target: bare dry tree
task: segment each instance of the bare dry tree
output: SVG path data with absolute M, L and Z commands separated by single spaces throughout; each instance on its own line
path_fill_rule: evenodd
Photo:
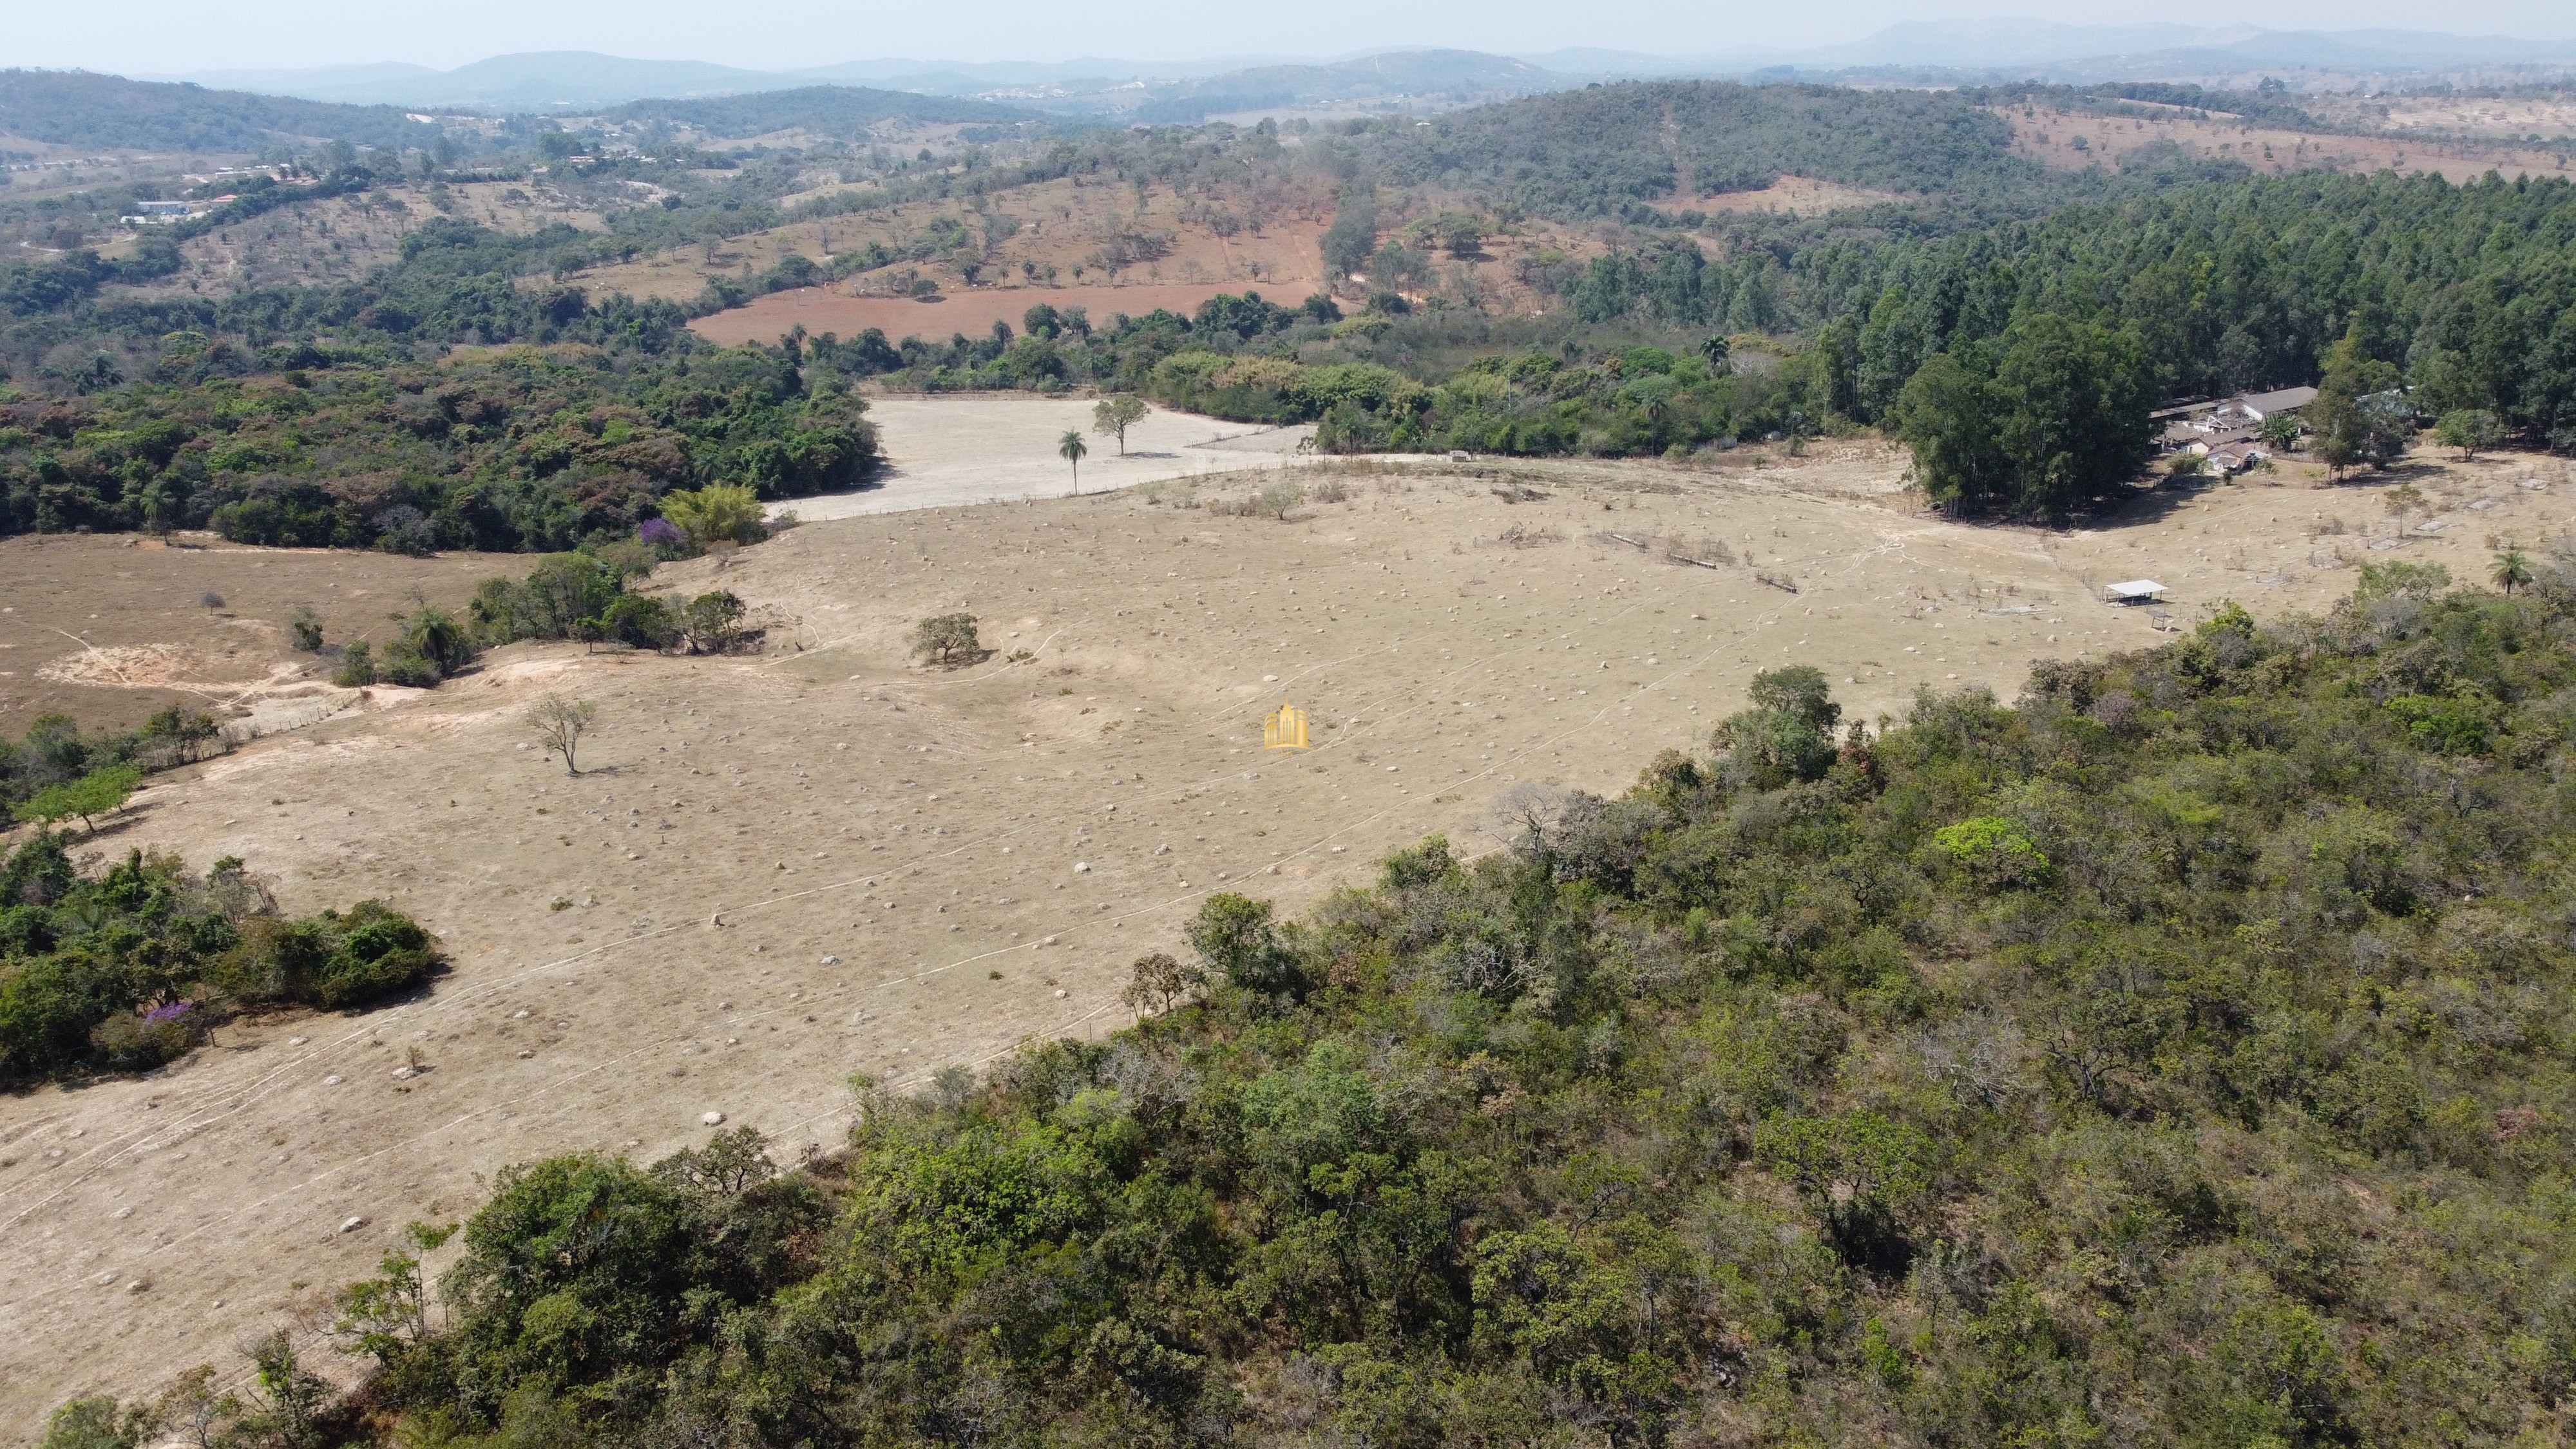
M 592 702 L 569 700 L 557 694 L 548 694 L 532 708 L 528 717 L 548 754 L 562 756 L 569 775 L 578 776 L 576 752 L 579 740 L 596 719 L 597 707 Z

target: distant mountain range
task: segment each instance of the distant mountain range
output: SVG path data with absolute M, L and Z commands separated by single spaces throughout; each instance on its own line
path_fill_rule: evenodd
M 2545 40 L 2390 30 L 2280 31 L 2245 25 L 2214 28 L 2162 23 L 2106 27 L 2001 19 L 1902 22 L 1850 43 L 1799 50 L 1755 50 L 1674 57 L 1587 47 L 1508 57 L 1458 50 L 1394 50 L 1326 59 L 1247 55 L 1176 62 L 1086 58 L 1057 62 L 856 61 L 791 71 L 750 70 L 692 61 L 638 60 L 585 52 L 542 52 L 499 56 L 447 71 L 395 62 L 292 70 L 236 70 L 139 77 L 330 102 L 503 112 L 589 111 L 648 98 L 685 99 L 846 84 L 1007 103 L 1065 114 L 1172 123 L 1257 109 L 1354 108 L 1438 109 L 1618 78 L 1787 74 L 1824 79 L 1855 73 L 1892 73 L 1928 79 L 2069 81 L 2199 79 L 2263 70 L 2399 77 L 2478 67 L 2576 67 L 2576 39 Z

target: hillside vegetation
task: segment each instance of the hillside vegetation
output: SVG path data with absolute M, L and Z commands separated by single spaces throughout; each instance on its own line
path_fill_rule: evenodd
M 1134 999 L 1165 1011 L 1104 1043 L 1049 1043 L 916 1100 L 872 1095 L 846 1147 L 783 1173 L 748 1130 L 650 1167 L 592 1154 L 535 1161 L 502 1175 L 432 1301 L 408 1255 L 342 1297 L 343 1331 L 379 1372 L 336 1410 L 303 1402 L 314 1435 L 463 1443 L 1299 1442 L 1321 1435 L 1380 1443 L 2511 1444 L 2545 1433 L 2576 1368 L 2564 1179 L 2570 1165 L 2565 773 L 2576 565 L 2560 561 L 2518 596 L 2448 592 L 2425 570 L 2377 569 L 2329 617 L 2258 624 L 2234 607 L 2162 650 L 2038 668 L 2022 701 L 1925 693 L 1896 727 L 1844 722 L 1816 670 L 1775 670 L 1696 753 L 1667 752 L 1620 798 L 1522 794 L 1516 845 L 1472 861 L 1433 838 L 1293 924 L 1242 896 L 1212 897 L 1193 928 L 1194 961 L 1140 960 Z
M 1751 436 L 1876 426 L 1908 440 L 1929 496 L 1966 515 L 2062 518 L 2089 508 L 2140 470 L 2156 401 L 2321 381 L 2329 349 L 2343 344 L 2364 396 L 2408 388 L 2391 426 L 2462 413 L 2530 446 L 2576 447 L 2576 377 L 2563 346 L 2576 189 L 2561 178 L 2452 185 L 2433 175 L 2248 177 L 2242 165 L 2138 154 L 2113 171 L 2057 172 L 2015 155 L 1994 95 L 1674 82 L 1585 87 L 1410 121 L 1014 135 L 944 157 L 864 146 L 856 119 L 894 105 L 928 117 L 958 105 L 835 87 L 715 101 L 641 103 L 581 129 L 534 136 L 557 196 L 598 208 L 599 231 L 560 223 L 519 232 L 436 215 L 400 237 L 398 259 L 354 281 L 179 294 L 180 241 L 309 195 L 360 196 L 403 173 L 446 174 L 431 152 L 322 155 L 311 188 L 274 186 L 107 259 L 85 249 L 0 267 L 0 352 L 45 392 L 100 393 L 152 368 L 173 333 L 261 346 L 327 337 L 418 358 L 455 344 L 581 341 L 628 354 L 690 351 L 686 320 L 783 289 L 851 282 L 884 296 L 977 286 L 1044 217 L 1012 212 L 1037 185 L 1115 219 L 1159 187 L 1185 200 L 1173 217 L 1214 237 L 1329 213 L 1317 246 L 1330 282 L 1295 308 L 1229 296 L 1191 316 L 1057 317 L 1033 256 L 1019 262 L 1033 300 L 1022 333 L 830 340 L 823 350 L 847 376 L 901 373 L 904 388 L 1118 388 L 1241 420 L 1318 420 L 1324 447 L 1677 457 Z M 866 228 L 924 201 L 940 208 L 816 259 L 782 243 L 761 271 L 714 266 L 720 239 L 793 226 Z M 1811 218 L 1701 212 L 1694 203 L 1796 176 L 1891 198 Z M 583 271 L 702 247 L 704 288 L 687 302 L 592 294 Z M 709 165 L 671 132 L 675 126 L 808 129 L 834 138 Z M 1071 270 L 1153 271 L 1173 237 L 1130 222 Z
M 195 334 L 166 340 L 159 380 L 69 401 L 0 401 L 0 532 L 211 528 L 236 541 L 294 546 L 548 550 L 631 537 L 671 490 L 737 484 L 769 499 L 857 487 L 873 475 L 880 453 L 863 405 L 827 372 L 810 379 L 794 349 L 711 349 L 663 359 L 509 351 L 422 365 L 369 353 L 287 349 L 257 360 Z
M 1526 208 L 1584 215 L 1631 216 L 1648 203 L 1688 203 L 1716 193 L 1761 189 L 1785 174 L 1962 200 L 1986 192 L 2047 187 L 2051 180 L 2040 167 L 2009 155 L 2009 128 L 1953 93 L 1849 90 L 1822 86 L 1762 86 L 1696 81 L 1594 86 L 1468 110 L 1434 120 L 1428 127 L 1397 127 L 1365 149 L 1387 180 L 1400 184 L 1432 183 L 1479 190 Z
M 346 105 L 243 92 L 212 90 L 193 84 L 142 82 L 88 72 L 14 69 L 0 70 L 0 132 L 68 147 L 259 153 L 280 147 L 301 148 L 326 139 L 379 147 L 429 146 L 440 134 L 439 126 L 409 119 L 399 107 Z

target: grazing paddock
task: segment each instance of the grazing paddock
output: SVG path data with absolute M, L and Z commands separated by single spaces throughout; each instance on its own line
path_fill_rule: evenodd
M 406 1220 L 455 1221 L 505 1164 L 578 1148 L 650 1158 L 702 1140 L 711 1114 L 762 1129 L 789 1154 L 847 1129 L 855 1073 L 902 1092 L 1041 1036 L 1099 1034 L 1131 1019 L 1120 992 L 1138 955 L 1169 949 L 1210 892 L 1241 889 L 1297 912 L 1429 832 L 1479 852 L 1509 841 L 1512 813 L 1575 789 L 1617 792 L 1661 749 L 1700 752 L 1760 668 L 1817 664 L 1854 720 L 1901 714 L 1918 686 L 2017 691 L 2030 660 L 2149 646 L 2233 597 L 2262 617 L 2323 608 L 2350 588 L 2355 560 L 2437 562 L 2478 581 L 2496 539 L 2540 544 L 2568 526 L 2576 483 L 2555 459 L 2409 464 L 2443 528 L 2393 539 L 2377 480 L 2335 489 L 2305 475 L 2149 498 L 2085 531 L 1959 526 L 1909 507 L 1900 455 L 1879 443 L 1826 444 L 1799 460 L 1740 450 L 1721 469 L 1597 463 L 1322 462 L 1159 481 L 1105 493 L 816 521 L 733 555 L 665 566 L 652 585 L 682 596 L 730 588 L 772 625 L 759 654 L 686 658 L 551 645 L 511 645 L 460 678 L 157 777 L 88 849 L 244 857 L 292 912 L 379 896 L 441 934 L 455 969 L 422 995 L 357 1016 L 289 1012 L 234 1021 L 203 1049 L 155 1074 L 0 1100 L 0 1416 L 26 1425 L 74 1391 L 142 1392 L 273 1327 L 319 1331 L 332 1288 L 368 1272 Z M 903 467 L 1007 470 L 1063 403 L 999 422 L 963 401 L 914 417 L 890 401 L 879 415 Z M 98 594 L 133 616 L 95 621 L 101 644 L 198 643 L 106 575 L 130 555 L 92 539 Z M 526 716 L 548 694 L 596 704 L 575 777 L 546 755 Z M 982 658 L 939 669 L 913 657 L 918 621 L 959 611 L 980 619 Z M 275 610 L 379 556 L 270 554 Z M 1311 712 L 1311 752 L 1264 753 L 1261 719 L 1287 701 Z M 20 631 L 1 687 L 84 652 Z M 2121 610 L 2097 602 L 2102 584 L 2145 576 L 2171 586 L 2169 605 Z M 445 589 L 511 560 L 419 564 Z M 252 679 L 283 653 L 234 660 Z

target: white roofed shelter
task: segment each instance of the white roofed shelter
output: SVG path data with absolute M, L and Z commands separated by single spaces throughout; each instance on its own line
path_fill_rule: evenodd
M 2119 604 L 2133 604 L 2160 601 L 2166 587 L 2159 582 L 2143 579 L 2109 584 L 2104 589 L 2105 602 Z

